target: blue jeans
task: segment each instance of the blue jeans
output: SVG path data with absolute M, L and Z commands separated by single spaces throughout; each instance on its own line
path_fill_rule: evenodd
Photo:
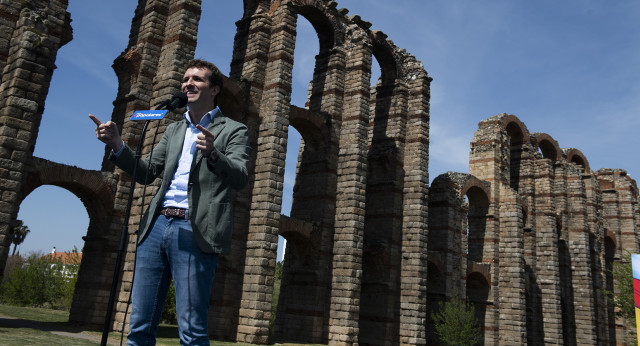
M 192 231 L 190 221 L 159 215 L 150 233 L 137 248 L 135 275 L 132 291 L 132 306 L 129 324 L 128 345 L 155 345 L 156 334 L 164 303 L 172 276 L 174 281 L 177 317 L 181 345 L 209 345 L 208 330 L 208 313 L 209 301 L 214 274 L 218 264 L 218 254 L 204 253 L 197 246 Z

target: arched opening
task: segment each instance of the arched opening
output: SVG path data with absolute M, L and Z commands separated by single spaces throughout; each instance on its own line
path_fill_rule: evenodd
M 33 239 L 42 239 L 46 242 L 42 246 L 50 251 L 50 238 L 46 236 L 55 233 L 57 238 L 64 239 L 69 236 L 63 245 L 54 245 L 61 250 L 72 249 L 73 245 L 82 250 L 82 257 L 77 279 L 76 287 L 82 290 L 81 294 L 76 294 L 71 306 L 69 320 L 75 322 L 81 321 L 87 324 L 98 324 L 104 322 L 105 303 L 102 298 L 107 296 L 109 288 L 104 281 L 104 276 L 111 275 L 115 261 L 111 255 L 117 244 L 117 235 L 110 231 L 110 225 L 119 218 L 113 214 L 114 197 L 111 187 L 107 185 L 101 172 L 85 170 L 40 159 L 34 159 L 34 170 L 29 173 L 19 192 L 21 207 L 19 217 L 30 223 L 30 210 L 36 209 L 33 213 L 36 218 L 42 218 L 48 222 L 44 227 L 44 231 L 39 231 L 36 227 Z M 39 191 L 47 192 L 48 189 L 58 194 L 49 198 L 48 211 L 42 210 L 39 205 L 33 209 L 30 202 L 40 200 Z M 72 218 L 77 215 L 86 221 L 82 216 L 88 215 L 88 227 L 84 223 L 75 227 Z M 92 306 L 92 309 L 81 309 L 87 306 Z M 101 276 L 94 273 L 107 273 Z M 45 214 L 50 211 L 56 214 Z M 63 209 L 57 209 L 59 205 Z
M 489 202 L 488 197 L 485 192 L 479 187 L 473 186 L 467 190 L 466 195 L 468 202 L 467 225 L 468 229 L 467 246 L 467 256 L 468 261 L 482 262 L 485 257 L 485 243 L 491 241 L 490 237 L 487 233 L 486 217 L 488 212 Z
M 550 159 L 554 161 L 557 159 L 558 153 L 555 146 L 549 141 L 547 140 L 543 140 L 539 142 L 539 149 L 542 154 L 543 158 L 548 159 Z
M 73 39 L 57 52 L 55 63 L 56 69 L 52 77 L 42 118 L 38 123 L 37 136 L 33 156 L 88 169 L 99 169 L 105 146 L 95 138 L 94 127 L 86 115 L 92 113 L 104 121 L 110 120 L 118 83 L 115 73 L 109 67 L 127 44 L 131 20 L 138 1 L 119 1 L 118 7 L 112 2 L 97 2 L 71 1 L 67 9 L 73 19 Z M 25 194 L 17 216 L 30 230 L 19 250 L 22 256 L 34 252 L 49 253 L 55 245 L 57 252 L 71 251 L 75 247 L 80 251 L 85 248 L 85 257 L 101 257 L 101 264 L 90 259 L 83 262 L 80 272 L 82 292 L 76 299 L 84 300 L 81 304 L 94 307 L 94 311 L 84 311 L 81 319 L 86 323 L 95 323 L 90 314 L 96 311 L 100 315 L 103 302 L 94 302 L 95 297 L 103 297 L 108 294 L 108 286 L 103 291 L 104 281 L 99 286 L 94 283 L 103 279 L 94 273 L 101 273 L 110 280 L 110 272 L 113 268 L 109 255 L 105 253 L 111 244 L 106 233 L 104 206 L 97 206 L 101 202 L 88 201 L 87 196 L 74 195 L 71 188 L 66 189 L 55 186 L 60 184 L 49 182 L 53 185 L 34 186 Z M 101 232 L 102 253 L 96 254 L 91 244 L 99 242 L 87 239 L 97 235 Z M 33 180 L 27 179 L 27 185 L 33 184 Z M 66 182 L 65 188 L 74 182 Z M 113 201 L 103 200 L 106 205 Z M 93 228 L 93 235 L 88 235 Z M 70 318 L 74 318 L 73 310 Z
M 380 82 L 381 84 L 381 68 L 375 56 L 372 57 L 370 85 L 372 89 L 373 90 Z
M 116 7 L 113 2 L 102 2 L 70 1 L 67 10 L 72 15 L 73 39 L 58 51 L 55 63 L 56 69 L 53 74 L 35 145 L 34 156 L 87 169 L 100 168 L 105 146 L 94 137 L 93 125 L 86 116 L 92 113 L 105 122 L 110 119 L 118 85 L 116 75 L 109 67 L 127 44 L 132 17 L 138 1 L 119 1 Z M 48 199 L 28 202 L 40 205 L 42 210 L 52 201 Z M 73 136 L 61 135 L 61 133 L 73 133 Z M 71 97 L 69 90 L 74 90 Z
M 585 174 L 590 172 L 590 167 L 588 162 L 586 158 L 580 150 L 573 148 L 571 149 L 565 149 L 567 153 L 566 152 L 568 162 L 575 164 L 580 171 Z
M 56 186 L 46 185 L 38 188 L 28 195 L 21 204 L 17 219 L 24 221 L 25 226 L 29 227 L 30 232 L 20 246 L 18 252 L 22 255 L 27 255 L 31 253 L 39 253 L 43 254 L 50 253 L 55 246 L 57 252 L 71 251 L 75 248 L 80 252 L 84 245 L 84 237 L 87 233 L 89 218 L 87 211 L 81 200 L 75 195 L 67 190 Z M 43 208 L 43 201 L 49 201 Z
M 575 155 L 571 158 L 571 161 L 569 162 L 576 164 L 581 170 L 583 173 L 585 170 L 585 168 L 586 166 L 584 161 L 581 156 Z
M 487 309 L 489 304 L 488 300 L 490 289 L 489 283 L 487 279 L 483 274 L 477 272 L 473 272 L 467 276 L 466 285 L 466 293 L 468 301 L 475 307 L 475 316 L 478 323 L 482 328 L 482 340 L 484 339 L 486 324 Z M 480 343 L 484 345 L 483 341 Z

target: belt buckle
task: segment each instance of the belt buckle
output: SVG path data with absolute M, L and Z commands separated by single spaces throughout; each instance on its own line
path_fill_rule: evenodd
M 172 217 L 176 218 L 187 219 L 188 217 L 188 210 L 186 209 L 171 207 L 165 207 L 167 208 L 163 208 L 164 212 L 161 211 L 162 214 L 168 217 Z

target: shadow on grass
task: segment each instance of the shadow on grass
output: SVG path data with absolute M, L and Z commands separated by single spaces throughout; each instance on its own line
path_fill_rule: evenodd
M 21 318 L 12 318 L 0 317 L 0 330 L 4 329 L 6 331 L 9 329 L 29 329 L 77 338 L 96 341 L 100 340 L 101 331 L 94 328 L 89 328 L 85 325 L 80 325 L 63 321 L 49 322 L 39 321 L 31 319 Z M 177 341 L 179 337 L 178 327 L 173 325 L 160 325 L 158 329 L 157 336 L 159 342 L 173 344 L 173 340 Z M 120 333 L 115 331 L 110 333 L 109 339 L 111 344 L 117 344 L 120 339 Z
M 0 327 L 11 328 L 26 328 L 37 329 L 43 331 L 60 331 L 76 333 L 86 330 L 86 329 L 79 326 L 76 326 L 67 322 L 44 322 L 26 319 L 16 318 L 0 318 Z

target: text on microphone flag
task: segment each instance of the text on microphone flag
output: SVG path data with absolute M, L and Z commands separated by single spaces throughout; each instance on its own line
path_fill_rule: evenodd
M 142 110 L 140 111 L 135 111 L 133 115 L 131 116 L 131 120 L 159 120 L 163 118 L 167 112 L 167 110 Z

